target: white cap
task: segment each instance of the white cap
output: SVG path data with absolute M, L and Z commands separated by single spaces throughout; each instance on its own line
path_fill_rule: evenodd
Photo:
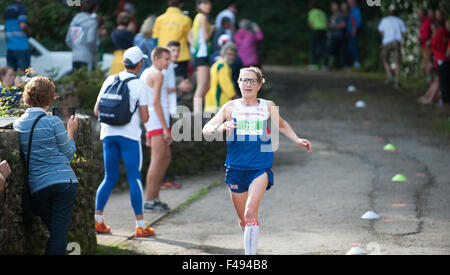
M 228 34 L 225 34 L 221 35 L 218 39 L 218 45 L 221 47 L 225 44 L 231 41 L 232 39 L 232 37 Z
M 140 48 L 136 46 L 134 46 L 125 51 L 123 59 L 124 64 L 127 65 L 135 65 L 142 61 L 145 57 L 146 60 L 148 57 L 149 56 L 145 55 L 144 54 Z M 128 60 L 132 63 L 126 63 L 126 62 L 124 62 Z

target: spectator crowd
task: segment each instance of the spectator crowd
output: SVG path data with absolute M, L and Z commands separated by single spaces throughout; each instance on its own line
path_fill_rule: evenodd
M 99 233 L 109 233 L 112 229 L 105 224 L 103 210 L 118 179 L 121 158 L 124 164 L 130 188 L 130 197 L 136 220 L 136 237 L 152 236 L 156 233 L 144 220 L 144 211 L 153 212 L 169 211 L 170 207 L 159 199 L 159 190 L 180 188 L 182 184 L 169 181 L 165 175 L 172 158 L 170 147 L 172 143 L 170 118 L 177 110 L 177 101 L 182 96 L 192 94 L 193 115 L 204 112 L 215 113 L 230 100 L 240 97 L 238 79 L 241 68 L 261 65 L 259 48 L 265 36 L 257 23 L 245 18 L 237 22 L 238 6 L 232 3 L 213 20 L 211 13 L 213 4 L 211 0 L 196 0 L 197 13 L 193 20 L 182 10 L 184 0 L 168 0 L 168 9 L 161 15 L 149 15 L 140 26 L 135 17 L 135 8 L 132 1 L 121 0 L 117 9 L 116 28 L 109 34 L 114 50 L 114 58 L 107 78 L 98 94 L 94 112 L 101 122 L 105 175 L 96 193 L 95 230 Z M 30 191 L 34 207 L 50 230 L 51 236 L 47 245 L 46 254 L 64 254 L 71 213 L 76 191 L 77 178 L 69 165 L 76 148 L 73 136 L 79 124 L 75 116 L 70 117 L 66 130 L 60 118 L 45 115 L 55 98 L 55 86 L 49 78 L 39 76 L 31 79 L 25 86 L 23 95 L 17 87 L 21 84 L 24 72 L 30 67 L 29 30 L 26 9 L 21 0 L 15 0 L 4 12 L 7 49 L 7 67 L 0 68 L 0 99 L 2 104 L 17 105 L 21 97 L 28 108 L 26 112 L 13 126 L 19 132 L 21 151 L 31 160 L 28 166 Z M 330 18 L 311 0 L 309 4 L 308 24 L 311 29 L 311 70 L 349 67 L 360 68 L 358 45 L 363 23 L 361 12 L 356 0 L 330 3 Z M 450 99 L 449 89 L 450 59 L 450 22 L 442 10 L 427 10 L 420 8 L 416 11 L 420 22 L 421 69 L 429 79 L 429 90 L 417 100 L 425 105 L 440 101 L 442 105 L 448 106 Z M 81 11 L 71 21 L 64 41 L 73 53 L 72 70 L 85 68 L 89 71 L 95 69 L 102 58 L 103 48 L 100 38 L 108 35 L 104 22 L 96 13 L 101 3 L 97 0 L 81 0 Z M 399 88 L 402 51 L 407 32 L 406 24 L 397 16 L 395 8 L 391 7 L 378 26 L 382 47 L 381 57 L 387 76 L 386 84 Z M 145 197 L 141 174 L 142 162 L 141 123 L 145 125 L 146 147 L 150 149 L 151 160 L 145 180 L 146 188 Z M 5 160 L 0 165 L 0 191 L 5 188 L 10 169 Z M 391 71 L 391 57 L 395 64 L 395 75 Z

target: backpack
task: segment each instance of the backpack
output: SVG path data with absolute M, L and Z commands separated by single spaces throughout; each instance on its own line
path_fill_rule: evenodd
M 105 123 L 109 125 L 116 126 L 122 126 L 128 124 L 131 120 L 133 115 L 136 111 L 138 107 L 138 102 L 133 112 L 130 111 L 130 96 L 129 91 L 128 82 L 135 79 L 139 79 L 136 77 L 132 77 L 124 80 L 120 80 L 119 75 L 116 75 L 113 83 L 108 86 L 101 97 L 98 105 L 99 117 L 100 122 Z

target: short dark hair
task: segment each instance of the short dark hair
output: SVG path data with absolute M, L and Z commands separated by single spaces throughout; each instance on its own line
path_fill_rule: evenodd
M 170 41 L 167 46 L 168 47 L 181 47 L 181 44 L 177 41 Z
M 124 63 L 125 68 L 128 70 L 135 70 L 142 61 L 142 60 L 136 64 L 132 64 L 132 61 L 128 59 L 124 59 L 123 63 Z M 128 65 L 129 64 L 131 65 Z
M 169 0 L 168 3 L 169 6 L 172 7 L 177 7 L 184 2 L 182 1 L 184 0 Z
M 117 24 L 120 25 L 128 26 L 131 20 L 131 17 L 128 12 L 120 12 L 117 18 Z
M 97 4 L 95 0 L 82 0 L 81 3 L 81 11 L 89 13 L 92 13 L 94 11 Z

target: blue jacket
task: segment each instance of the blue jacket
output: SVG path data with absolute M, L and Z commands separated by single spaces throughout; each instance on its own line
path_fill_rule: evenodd
M 38 122 L 35 128 L 33 135 L 29 172 L 29 185 L 32 194 L 52 185 L 71 182 L 76 183 L 78 182 L 74 172 L 71 167 L 70 163 L 76 151 L 75 141 L 69 139 L 64 124 L 59 117 L 47 115 Z M 28 143 L 32 125 L 39 115 L 46 111 L 41 108 L 29 108 L 24 115 L 14 122 L 13 128 L 19 133 L 20 148 L 27 159 Z
M 4 13 L 5 27 L 6 40 L 7 48 L 10 50 L 29 50 L 28 38 L 26 34 L 25 34 L 20 27 L 20 22 L 27 22 L 27 12 L 24 5 L 15 1 L 13 4 L 7 7 Z
M 361 11 L 359 7 L 360 6 L 355 6 L 351 11 L 349 16 L 348 19 L 347 30 L 350 34 L 352 31 L 352 27 L 356 24 L 357 29 L 361 29 L 360 28 L 362 25 L 362 18 Z

